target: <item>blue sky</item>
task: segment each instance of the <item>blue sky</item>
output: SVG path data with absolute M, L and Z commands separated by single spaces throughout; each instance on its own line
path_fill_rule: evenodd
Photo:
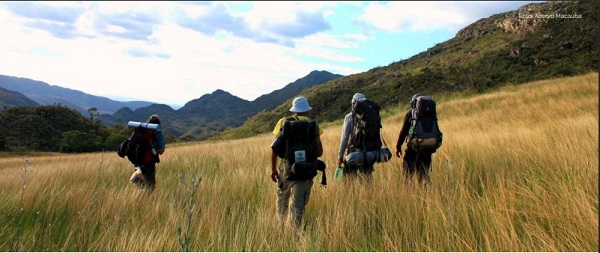
M 482 18 L 512 10 L 535 1 L 515 1 L 465 2 L 453 1 L 431 2 L 377 2 L 373 1 L 295 2 L 230 2 L 226 1 L 212 2 L 105 2 L 44 1 L 40 2 L 0 2 L 0 60 L 0 74 L 28 78 L 117 100 L 141 100 L 178 106 L 220 88 L 250 102 L 261 95 L 277 90 L 315 70 L 325 70 L 336 74 L 349 75 L 359 73 L 410 57 L 451 38 L 462 28 Z

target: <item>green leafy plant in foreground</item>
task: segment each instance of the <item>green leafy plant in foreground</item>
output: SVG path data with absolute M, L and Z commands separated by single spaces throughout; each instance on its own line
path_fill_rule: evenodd
M 182 234 L 182 227 L 178 226 L 177 230 L 178 240 L 182 252 L 187 252 L 190 250 L 191 240 L 191 231 L 192 218 L 194 210 L 195 204 L 195 193 L 197 189 L 200 184 L 202 177 L 200 176 L 196 176 L 195 172 L 191 171 L 189 173 L 189 179 L 187 179 L 180 173 L 180 182 L 188 191 L 190 195 L 186 206 L 187 216 L 185 222 L 185 234 Z

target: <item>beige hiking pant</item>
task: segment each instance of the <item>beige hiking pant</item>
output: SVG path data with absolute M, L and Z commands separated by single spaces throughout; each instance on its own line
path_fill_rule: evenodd
M 287 220 L 288 213 L 291 213 L 293 224 L 297 226 L 301 225 L 303 215 L 310 196 L 313 183 L 313 179 L 307 180 L 303 180 L 293 181 L 285 180 L 282 165 L 280 165 L 277 194 L 277 211 L 282 222 Z M 290 197 L 292 202 L 290 207 Z

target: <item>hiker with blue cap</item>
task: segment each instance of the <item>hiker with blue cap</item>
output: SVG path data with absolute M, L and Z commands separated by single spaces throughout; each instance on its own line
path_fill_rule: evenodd
M 272 133 L 276 136 L 272 145 L 271 160 L 271 180 L 277 183 L 277 210 L 279 217 L 282 222 L 286 222 L 289 212 L 292 216 L 292 224 L 298 227 L 301 225 L 303 215 L 310 196 L 313 183 L 313 177 L 317 174 L 316 170 L 317 158 L 323 155 L 323 149 L 320 137 L 322 131 L 314 120 L 310 119 L 308 115 L 312 108 L 305 97 L 300 96 L 295 98 L 289 111 L 293 113 L 293 116 L 281 118 L 277 123 Z M 277 169 L 277 164 L 278 158 L 282 158 Z

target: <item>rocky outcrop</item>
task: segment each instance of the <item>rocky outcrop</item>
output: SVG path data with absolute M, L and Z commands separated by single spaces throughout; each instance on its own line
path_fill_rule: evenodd
M 516 34 L 520 36 L 533 32 L 541 25 L 554 17 L 561 14 L 556 12 L 566 5 L 566 3 L 561 1 L 549 1 L 549 2 L 529 4 L 521 7 L 515 11 L 508 12 L 491 16 L 490 18 L 482 19 L 462 29 L 457 33 L 456 38 L 459 38 L 463 42 L 478 38 L 486 34 L 499 31 Z
M 557 11 L 566 4 L 565 2 L 555 1 L 551 1 L 541 4 L 532 4 L 524 5 L 514 12 L 507 13 L 504 19 L 500 19 L 496 21 L 496 26 L 506 32 L 518 34 L 520 35 L 535 31 L 540 25 L 548 21 L 549 19 L 554 18 L 558 15 Z

